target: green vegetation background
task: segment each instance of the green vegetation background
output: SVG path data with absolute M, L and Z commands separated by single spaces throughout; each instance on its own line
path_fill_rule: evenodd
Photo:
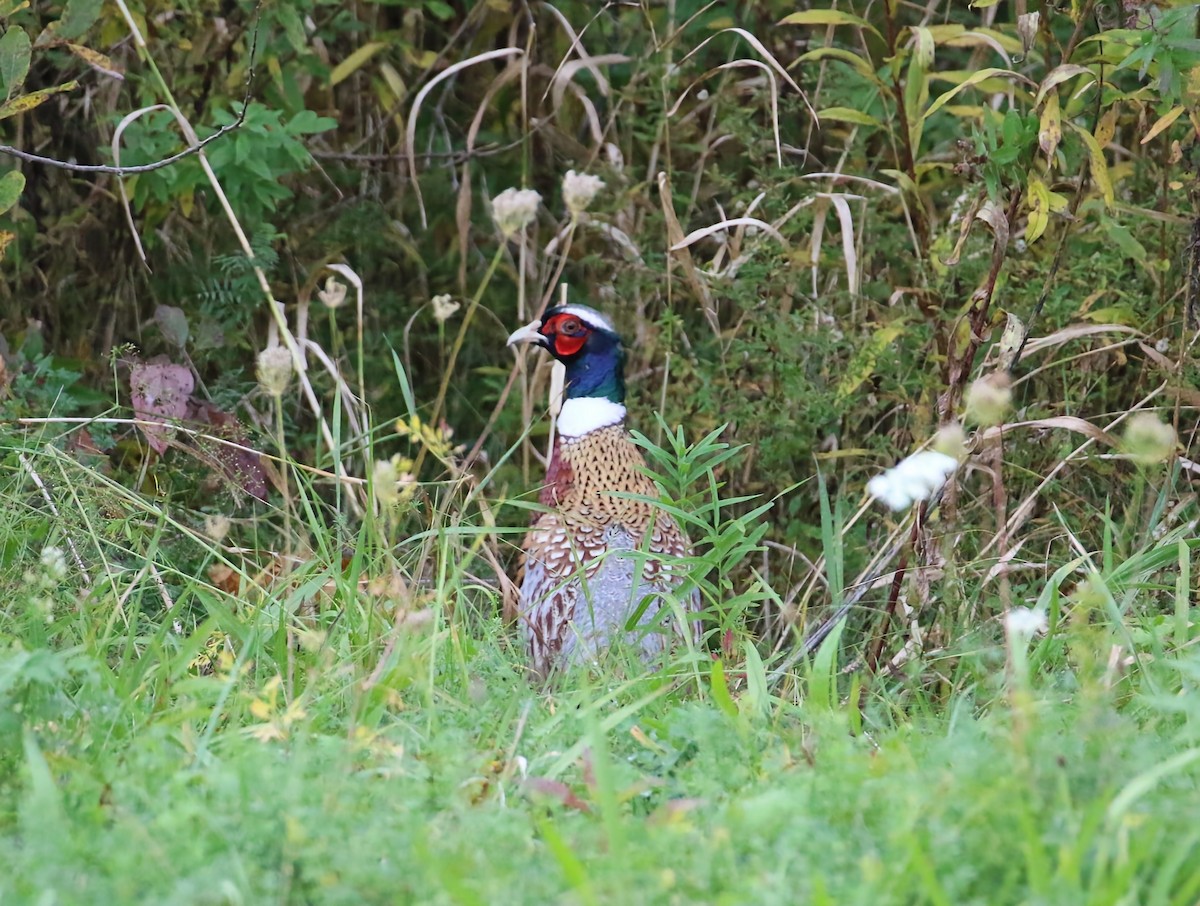
M 1194 615 L 1196 367 L 1198 7 L 1110 2 L 594 3 L 177 0 L 173 2 L 0 2 L 0 141 L 69 166 L 4 156 L 0 204 L 0 903 L 674 902 L 1195 904 L 1200 898 L 1198 634 Z M 627 340 L 630 408 L 668 500 L 698 543 L 691 571 L 706 600 L 706 644 L 649 676 L 621 655 L 543 688 L 524 675 L 508 582 L 546 441 L 549 368 L 506 351 L 503 338 L 554 299 L 566 295 L 611 314 Z M 963 464 L 937 510 L 891 514 L 863 493 L 867 479 L 961 421 Z M 541 193 L 535 223 L 507 238 L 492 223 L 490 199 L 515 186 Z M 586 211 L 568 211 L 561 182 L 572 169 L 605 181 Z M 104 168 L 150 166 L 227 127 L 202 153 L 119 178 Z M 1030 637 L 1004 620 L 1024 607 L 1046 627 Z

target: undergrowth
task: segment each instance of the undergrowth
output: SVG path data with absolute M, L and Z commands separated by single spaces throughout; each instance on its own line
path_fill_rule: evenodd
M 0 903 L 675 902 L 1195 904 L 1200 898 L 1196 588 L 1196 273 L 1196 6 L 854 3 L 804 9 L 782 2 L 639 5 L 193 1 L 172 7 L 71 1 L 61 5 L 0 3 L 0 126 L 13 146 L 60 162 L 21 161 L 0 183 Z M 685 571 L 704 602 L 704 640 L 650 674 L 625 650 L 544 686 L 530 676 L 514 628 L 513 564 L 544 472 L 550 368 L 537 357 L 510 358 L 502 338 L 562 297 L 611 313 L 627 343 L 631 419 L 668 511 L 695 543 Z M 889 512 L 867 480 L 914 449 L 947 451 L 958 470 L 934 500 Z M 530 223 L 506 227 L 493 202 L 522 185 L 541 193 Z M 210 137 L 204 148 L 158 169 L 141 168 Z M 569 171 L 603 179 L 581 202 Z

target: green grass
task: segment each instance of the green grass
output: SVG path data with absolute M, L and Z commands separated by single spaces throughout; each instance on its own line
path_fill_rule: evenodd
M 1164 573 L 1190 561 L 1192 541 L 1177 530 L 1122 556 L 1101 550 L 1086 594 L 1057 594 L 1070 569 L 1039 580 L 1052 631 L 1014 659 L 994 617 L 960 628 L 952 642 L 872 681 L 848 666 L 864 643 L 858 631 L 833 634 L 812 659 L 776 678 L 753 645 L 738 606 L 725 613 L 734 637 L 722 666 L 700 652 L 659 673 L 641 674 L 620 659 L 545 689 L 528 682 L 471 550 L 479 535 L 444 502 L 425 537 L 383 544 L 369 519 L 342 563 L 345 539 L 319 525 L 313 490 L 303 485 L 311 552 L 287 577 L 228 594 L 211 571 L 230 551 L 190 530 L 201 518 L 122 491 L 48 447 L 7 438 L 3 452 L 0 646 L 0 903 L 668 903 L 1195 904 L 1200 897 L 1200 698 L 1188 585 Z M 708 595 L 723 595 L 726 569 L 745 556 L 713 485 L 688 500 L 690 511 L 712 520 Z M 725 453 L 701 444 L 654 459 L 677 500 Z M 44 480 L 56 517 L 16 456 L 19 450 Z M 66 538 L 73 540 L 92 580 L 85 588 Z M 365 579 L 393 575 L 387 595 Z M 985 591 L 976 612 L 997 612 Z

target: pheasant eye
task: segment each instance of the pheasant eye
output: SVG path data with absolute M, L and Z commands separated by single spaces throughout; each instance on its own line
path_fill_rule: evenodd
M 570 318 L 563 321 L 559 327 L 559 331 L 566 336 L 577 336 L 583 332 L 584 328 L 581 322 L 578 319 Z

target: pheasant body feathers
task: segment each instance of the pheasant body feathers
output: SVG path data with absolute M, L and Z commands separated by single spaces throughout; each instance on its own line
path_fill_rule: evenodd
M 619 339 L 605 319 L 580 305 L 548 311 L 544 319 L 514 333 L 509 343 L 524 340 L 542 345 L 567 365 L 567 398 L 559 422 L 560 429 L 538 500 L 548 509 L 535 517 L 524 542 L 521 560 L 519 620 L 533 667 L 544 676 L 553 668 L 592 659 L 620 637 L 636 643 L 648 661 L 677 640 L 648 626 L 659 621 L 661 608 L 680 583 L 669 560 L 689 555 L 689 541 L 673 519 L 650 501 L 657 497 L 657 487 L 644 471 L 645 462 L 624 428 L 622 352 Z M 699 611 L 699 593 L 694 589 L 680 602 L 687 613 Z M 673 615 L 664 614 L 663 625 L 680 631 Z M 698 639 L 699 623 L 692 619 L 685 631 Z M 627 628 L 634 614 L 639 613 L 635 629 Z

